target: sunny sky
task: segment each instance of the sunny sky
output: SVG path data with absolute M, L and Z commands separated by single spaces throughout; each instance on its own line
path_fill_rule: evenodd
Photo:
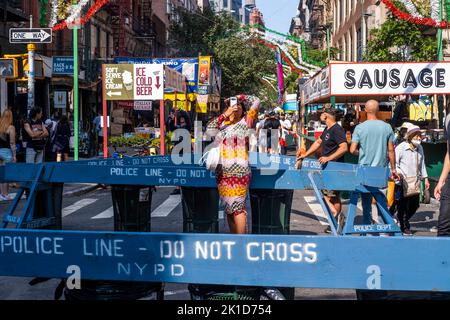
M 288 33 L 291 21 L 291 19 L 295 16 L 297 12 L 298 0 L 256 0 L 256 5 L 260 10 L 263 14 L 266 26 L 268 28 L 284 33 Z

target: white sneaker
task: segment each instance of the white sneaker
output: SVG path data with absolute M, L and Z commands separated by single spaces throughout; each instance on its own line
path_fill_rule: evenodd
M 434 226 L 428 231 L 433 232 L 437 232 L 438 230 L 436 226 Z

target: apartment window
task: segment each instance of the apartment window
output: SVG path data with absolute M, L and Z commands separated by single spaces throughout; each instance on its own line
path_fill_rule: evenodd
M 361 28 L 358 28 L 357 31 L 357 49 L 358 47 L 357 54 L 357 61 L 361 61 L 362 59 L 362 48 L 361 41 L 362 37 L 361 32 Z
M 353 61 L 354 61 L 354 42 L 353 29 L 351 29 L 350 34 L 350 47 L 351 51 L 350 60 Z
M 110 38 L 108 33 L 106 33 L 106 57 L 108 58 L 110 55 Z
M 342 6 L 342 14 L 344 17 L 344 22 L 347 18 L 347 0 L 341 0 Z
M 100 40 L 101 35 L 101 31 L 100 26 L 97 26 L 96 29 L 96 51 L 100 56 L 101 48 L 101 38 Z
M 337 27 L 338 15 L 337 8 L 337 4 L 335 0 L 334 5 L 334 12 L 333 27 L 334 29 L 333 30 L 335 34 Z
M 223 8 L 228 8 L 228 0 L 223 0 Z

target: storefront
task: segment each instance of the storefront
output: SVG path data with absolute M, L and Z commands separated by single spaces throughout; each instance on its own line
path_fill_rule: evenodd
M 343 111 L 343 116 L 350 110 L 356 114 L 355 125 L 366 120 L 366 115 L 363 104 L 370 99 L 378 100 L 380 104 L 379 118 L 391 124 L 395 129 L 406 121 L 416 124 L 422 129 L 423 145 L 426 156 L 426 163 L 431 182 L 436 181 L 441 171 L 446 148 L 442 127 L 443 121 L 443 100 L 450 92 L 450 63 L 446 62 L 414 63 L 332 63 L 300 86 L 300 94 L 303 98 L 302 105 L 302 114 L 304 118 L 303 133 L 317 137 L 320 133 L 321 128 L 318 124 L 318 111 L 326 104 L 332 104 Z

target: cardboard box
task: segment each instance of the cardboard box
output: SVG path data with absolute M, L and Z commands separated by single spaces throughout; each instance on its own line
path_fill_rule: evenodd
M 122 124 L 120 125 L 127 124 L 131 124 L 131 120 L 129 118 L 119 117 L 113 117 L 112 119 L 112 123 L 117 124 Z
M 123 131 L 123 126 L 122 124 L 118 124 L 112 123 L 111 126 L 111 136 L 120 135 L 122 135 Z

